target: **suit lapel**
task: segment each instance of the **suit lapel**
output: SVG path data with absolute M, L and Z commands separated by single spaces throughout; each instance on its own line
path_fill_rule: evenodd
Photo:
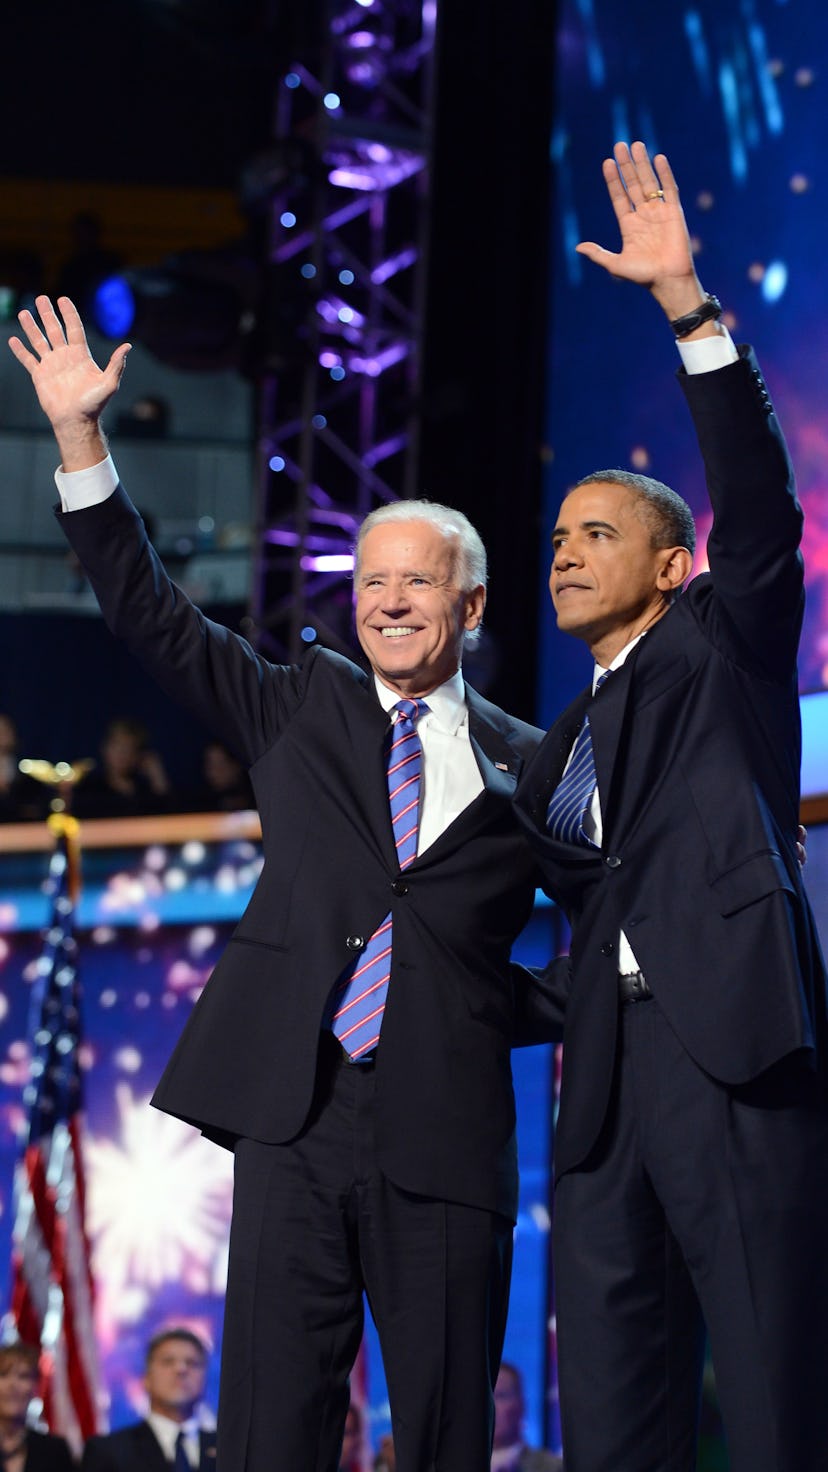
M 491 821 L 491 801 L 510 802 L 514 796 L 523 763 L 522 756 L 509 739 L 513 728 L 508 718 L 467 685 L 465 693 L 469 717 L 469 738 L 484 784 L 483 790 L 413 863 L 417 867 L 439 860 L 446 852 L 467 841 L 478 827 Z
M 214 1432 L 200 1431 L 200 1453 L 199 1472 L 215 1472 L 216 1462 L 216 1436 Z
M 550 797 L 559 783 L 582 722 L 591 700 L 591 690 L 588 686 L 575 699 L 550 728 L 528 765 L 521 783 L 520 805 L 524 810 L 528 810 L 536 826 L 544 832 L 546 825 L 546 813 Z
M 523 765 L 523 758 L 507 739 L 511 727 L 501 714 L 467 685 L 465 689 L 469 718 L 469 733 L 472 746 L 483 779 L 485 791 L 510 801 L 513 796 Z
M 646 641 L 642 640 L 630 654 L 622 667 L 611 675 L 593 698 L 590 686 L 582 691 L 553 725 L 528 767 L 522 788 L 522 805 L 529 808 L 535 823 L 541 831 L 545 830 L 548 802 L 561 779 L 585 714 L 589 715 L 596 775 L 601 804 L 602 825 L 605 840 L 613 812 L 614 784 L 618 756 L 621 749 L 627 706 L 637 659 Z
M 147 1472 L 169 1472 L 169 1465 L 166 1460 L 159 1442 L 148 1422 L 143 1421 L 133 1426 L 133 1436 L 136 1459 L 135 1463 L 136 1471 L 139 1467 Z
M 358 816 L 363 832 L 374 834 L 388 861 L 392 863 L 395 852 L 389 807 L 386 775 L 385 738 L 391 719 L 377 698 L 373 677 L 369 678 L 355 699 L 349 701 L 343 712 L 341 740 L 347 744 L 347 767 L 342 775 L 351 799 L 359 810 Z M 359 773 L 358 781 L 353 780 L 353 772 Z
M 597 694 L 589 708 L 597 780 L 600 797 L 603 834 L 606 843 L 617 806 L 616 773 L 619 756 L 625 746 L 624 734 L 627 722 L 627 710 L 634 679 L 638 690 L 640 683 L 636 672 L 640 660 L 647 662 L 645 651 L 653 637 L 654 631 L 650 631 L 633 649 L 620 669 L 614 672 Z

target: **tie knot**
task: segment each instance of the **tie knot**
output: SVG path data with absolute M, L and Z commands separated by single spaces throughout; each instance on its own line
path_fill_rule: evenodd
M 607 670 L 599 676 L 595 684 L 594 695 L 602 687 L 609 677 L 612 672 L 613 671 Z
M 415 724 L 418 720 L 429 708 L 426 702 L 421 699 L 406 699 L 398 701 L 394 708 L 399 712 L 401 717 L 410 721 Z

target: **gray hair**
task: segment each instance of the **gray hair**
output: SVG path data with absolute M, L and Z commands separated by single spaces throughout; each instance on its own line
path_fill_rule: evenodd
M 358 577 L 363 541 L 368 532 L 378 525 L 416 521 L 428 523 L 436 527 L 443 536 L 453 542 L 454 558 L 453 574 L 461 592 L 468 593 L 481 585 L 485 590 L 487 583 L 487 553 L 481 537 L 467 517 L 457 509 L 423 499 L 406 499 L 388 503 L 370 512 L 361 523 L 354 549 L 354 577 Z M 479 636 L 481 624 L 476 629 L 465 633 L 465 642 L 474 643 Z

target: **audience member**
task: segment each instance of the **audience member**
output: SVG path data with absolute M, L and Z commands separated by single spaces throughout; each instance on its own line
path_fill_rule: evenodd
M 121 256 L 103 244 L 104 228 L 101 218 L 92 211 L 79 211 L 70 222 L 71 237 L 69 253 L 59 268 L 56 283 L 56 295 L 66 294 L 82 305 L 85 311 L 91 311 L 96 291 L 104 280 L 118 272 L 123 264 Z
M 47 788 L 20 773 L 18 765 L 19 757 L 19 745 L 17 729 L 12 717 L 0 712 L 0 822 L 16 822 L 42 819 L 47 813 L 51 794 Z
M 392 1434 L 388 1433 L 380 1438 L 378 1449 L 373 1464 L 373 1472 L 396 1472 L 396 1456 L 393 1438 Z
M 349 1406 L 346 1416 L 339 1466 L 339 1472 L 362 1472 L 364 1464 L 364 1424 L 362 1412 L 359 1406 L 352 1401 Z
M 0 1464 L 5 1472 L 71 1472 L 73 1462 L 67 1442 L 61 1437 L 42 1432 L 27 1424 L 27 1413 L 37 1390 L 39 1377 L 39 1349 L 32 1345 L 17 1342 L 0 1346 Z
M 139 721 L 122 717 L 109 722 L 100 747 L 100 762 L 78 785 L 75 795 L 73 810 L 78 817 L 125 817 L 168 811 L 171 805 L 169 780 L 159 755 L 148 747 L 148 731 Z
M 81 1463 L 82 1472 L 165 1472 L 172 1466 L 176 1472 L 207 1472 L 215 1467 L 215 1433 L 201 1428 L 196 1412 L 204 1390 L 208 1359 L 207 1349 L 200 1339 L 188 1329 L 176 1327 L 159 1332 L 151 1340 L 147 1349 L 144 1383 L 148 1398 L 148 1410 L 146 1418 L 107 1435 L 92 1437 L 86 1444 Z
M 167 400 L 157 395 L 143 394 L 133 400 L 116 418 L 116 428 L 119 436 L 128 436 L 134 438 L 164 438 L 168 434 L 170 422 L 170 406 Z
M 546 1450 L 528 1447 L 524 1438 L 525 1401 L 522 1375 L 514 1364 L 502 1361 L 495 1388 L 495 1426 L 491 1464 L 492 1472 L 562 1472 L 563 1464 L 561 1458 Z
M 211 741 L 204 747 L 202 757 L 202 782 L 185 805 L 193 811 L 237 811 L 255 808 L 255 800 L 251 783 L 244 765 L 222 742 Z

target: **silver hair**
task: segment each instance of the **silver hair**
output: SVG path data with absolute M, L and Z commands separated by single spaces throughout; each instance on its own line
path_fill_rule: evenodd
M 485 590 L 487 583 L 487 556 L 485 547 L 479 533 L 465 515 L 457 509 L 423 499 L 406 499 L 386 504 L 369 513 L 361 523 L 354 549 L 354 577 L 358 578 L 363 540 L 368 533 L 377 525 L 415 521 L 426 522 L 436 527 L 444 537 L 454 543 L 454 573 L 460 592 L 468 593 L 481 585 Z M 480 625 L 476 629 L 465 633 L 465 641 L 472 644 L 479 637 Z

